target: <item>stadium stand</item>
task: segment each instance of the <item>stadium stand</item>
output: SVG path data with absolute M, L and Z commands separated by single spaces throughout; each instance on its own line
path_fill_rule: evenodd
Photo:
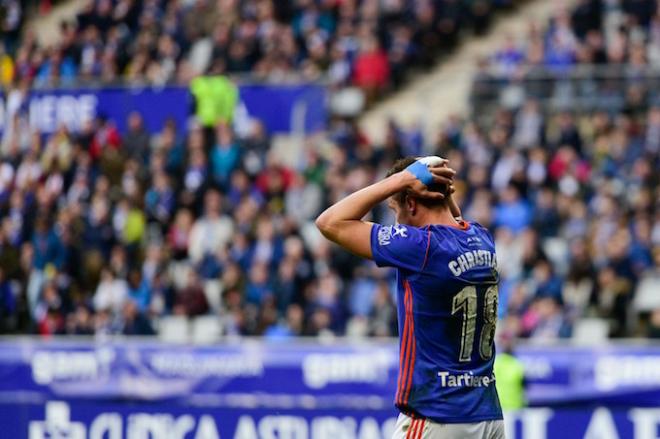
M 147 134 L 140 114 L 131 115 L 127 134 L 121 135 L 110 121 L 99 118 L 79 134 L 62 129 L 44 139 L 21 128 L 20 115 L 3 137 L 0 171 L 0 331 L 8 333 L 161 335 L 163 339 L 184 341 L 186 333 L 203 342 L 210 332 L 226 335 L 262 335 L 273 338 L 340 334 L 390 336 L 396 333 L 396 314 L 390 294 L 391 273 L 336 250 L 310 230 L 314 218 L 326 205 L 382 176 L 397 157 L 432 152 L 448 157 L 464 183 L 457 189 L 467 218 L 491 227 L 496 236 L 502 277 L 500 302 L 505 331 L 535 339 L 570 337 L 575 325 L 580 338 L 597 335 L 660 337 L 660 306 L 642 298 L 660 290 L 660 226 L 659 196 L 660 110 L 634 79 L 624 96 L 611 96 L 607 102 L 578 101 L 586 110 L 578 115 L 553 102 L 577 102 L 557 77 L 576 66 L 614 65 L 627 58 L 634 65 L 654 65 L 658 15 L 642 20 L 651 2 L 637 1 L 634 8 L 601 12 L 599 2 L 582 2 L 572 15 L 559 14 L 546 29 L 533 28 L 523 47 L 513 41 L 487 61 L 475 81 L 474 104 L 485 110 L 473 117 L 448 120 L 437 139 L 426 139 L 420 132 L 390 125 L 384 145 L 373 145 L 352 122 L 334 120 L 325 140 L 309 139 L 302 159 L 290 168 L 271 153 L 271 139 L 259 129 L 239 134 L 223 123 L 210 133 L 195 125 L 181 133 L 170 123 L 154 136 Z M 336 85 L 353 81 L 372 93 L 398 81 L 402 65 L 426 62 L 439 37 L 435 30 L 415 35 L 406 27 L 408 2 L 394 1 L 390 13 L 379 13 L 371 0 L 354 9 L 355 2 L 297 2 L 297 8 L 278 10 L 280 3 L 219 1 L 220 15 L 212 2 L 145 2 L 143 11 L 135 10 L 137 2 L 100 0 L 78 17 L 78 26 L 64 25 L 61 47 L 41 49 L 27 36 L 18 43 L 6 34 L 2 79 L 24 88 L 83 80 L 111 83 L 117 80 L 157 84 L 187 80 L 196 74 L 253 71 L 258 79 L 282 81 L 295 71 L 312 80 L 325 72 Z M 451 45 L 459 28 L 487 18 L 459 8 L 464 2 L 417 2 L 420 22 L 433 9 L 436 28 L 445 33 L 440 40 Z M 546 75 L 545 88 L 524 79 L 531 63 Z M 392 221 L 384 206 L 374 219 Z M 640 316 L 629 313 L 631 303 L 639 303 Z M 603 95 L 587 88 L 583 96 Z M 205 19 L 191 24 L 191 13 Z M 287 16 L 292 26 L 277 24 Z M 397 31 L 383 36 L 385 27 Z
M 658 77 L 657 4 L 651 1 L 625 2 L 610 4 L 587 0 L 579 2 L 573 11 L 560 11 L 544 30 L 532 25 L 522 44 L 511 38 L 494 56 L 482 60 L 473 88 L 473 106 L 480 109 L 471 132 L 474 152 L 480 159 L 467 161 L 471 168 L 483 159 L 491 185 L 498 195 L 492 220 L 495 227 L 508 224 L 508 230 L 521 232 L 517 239 L 499 227 L 500 255 L 510 252 L 517 262 L 504 269 L 503 297 L 510 293 L 508 323 L 519 333 L 534 335 L 538 330 L 561 336 L 577 320 L 577 332 L 598 336 L 604 326 L 592 318 L 601 318 L 611 335 L 657 335 L 657 312 L 653 306 L 635 306 L 651 319 L 640 327 L 629 311 L 631 303 L 645 303 L 649 289 L 659 290 L 657 280 L 660 228 L 658 221 L 658 140 L 656 128 L 660 114 L 657 91 Z M 533 225 L 534 231 L 524 230 L 525 223 Z M 546 303 L 545 297 L 552 297 L 556 304 Z
M 254 79 L 274 82 L 327 79 L 334 86 L 354 84 L 375 96 L 392 86 L 398 86 L 411 66 L 429 66 L 441 54 L 455 47 L 462 32 L 485 32 L 495 11 L 512 5 L 509 0 L 460 2 L 454 0 L 424 1 L 397 0 L 383 3 L 376 1 L 239 1 L 230 0 L 164 1 L 156 0 L 144 2 L 100 0 L 89 1 L 73 22 L 64 21 L 61 25 L 59 43 L 46 46 L 37 44 L 33 34 L 27 33 L 19 42 L 20 2 L 7 1 L 7 24 L 14 31 L 5 33 L 5 50 L 11 57 L 15 76 L 33 81 L 36 86 L 68 84 L 85 82 L 109 84 L 119 81 L 160 85 L 173 82 L 186 83 L 198 74 L 250 74 Z

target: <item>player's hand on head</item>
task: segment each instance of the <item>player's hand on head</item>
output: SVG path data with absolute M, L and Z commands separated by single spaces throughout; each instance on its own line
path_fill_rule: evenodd
M 445 196 L 443 193 L 436 190 L 432 190 L 427 186 L 418 180 L 415 180 L 408 186 L 407 191 L 408 195 L 410 195 L 416 198 L 420 198 L 441 200 L 445 198 Z
M 429 170 L 433 176 L 433 184 L 441 184 L 449 186 L 452 186 L 454 177 L 456 173 L 455 170 L 447 166 L 447 162 L 444 165 L 438 166 L 429 167 Z
M 436 156 L 422 157 L 409 166 L 405 171 L 410 172 L 414 178 L 411 179 L 407 189 L 409 194 L 419 198 L 438 199 L 445 199 L 445 194 L 437 190 L 433 190 L 432 187 L 438 185 L 451 186 L 456 172 L 448 166 L 448 160 Z

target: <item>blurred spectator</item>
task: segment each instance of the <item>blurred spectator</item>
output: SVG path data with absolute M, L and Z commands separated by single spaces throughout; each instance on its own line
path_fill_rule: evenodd
M 175 204 L 175 195 L 173 190 L 170 186 L 167 175 L 161 172 L 153 176 L 153 186 L 148 189 L 145 198 L 145 210 L 147 214 L 147 220 L 158 222 L 164 227 L 168 224 L 172 216 Z
M 54 335 L 64 333 L 65 327 L 64 314 L 65 316 L 65 304 L 55 284 L 50 281 L 44 285 L 38 302 L 35 311 L 35 319 L 38 324 L 38 332 L 42 335 Z
M 216 143 L 211 151 L 210 156 L 212 175 L 216 182 L 223 186 L 227 183 L 232 172 L 239 163 L 240 155 L 238 144 L 234 142 L 232 132 L 229 126 L 223 123 L 219 123 L 216 129 Z
M 124 335 L 139 335 L 146 336 L 155 334 L 154 330 L 151 325 L 151 324 L 145 315 L 139 311 L 138 305 L 133 300 L 126 300 L 123 305 L 119 326 L 120 326 L 120 333 Z
M 173 222 L 169 230 L 168 237 L 168 243 L 173 252 L 173 256 L 175 260 L 180 260 L 187 259 L 190 235 L 193 224 L 193 215 L 188 209 L 181 209 L 176 214 Z
M 510 185 L 503 192 L 501 196 L 501 202 L 495 207 L 494 218 L 494 225 L 497 227 L 501 226 L 506 227 L 515 233 L 520 232 L 531 223 L 531 214 L 530 209 L 525 200 L 522 199 L 518 191 L 514 186 Z
M 266 298 L 268 296 L 273 294 L 273 290 L 269 280 L 269 276 L 267 266 L 265 262 L 259 262 L 254 264 L 250 270 L 249 276 L 249 280 L 246 287 L 246 301 L 253 304 L 258 305 L 262 303 Z
M 188 252 L 193 262 L 199 262 L 205 256 L 213 253 L 219 248 L 223 248 L 229 241 L 233 232 L 234 226 L 230 217 L 221 214 L 222 204 L 222 198 L 219 192 L 210 189 L 204 196 L 204 215 L 195 221 L 190 232 Z
M 523 317 L 522 322 L 531 339 L 548 340 L 565 337 L 570 336 L 570 327 L 557 300 L 551 297 L 545 297 L 534 301 Z
M 94 306 L 96 310 L 111 310 L 115 312 L 118 312 L 128 296 L 128 286 L 125 280 L 120 279 L 116 279 L 114 274 L 111 269 L 104 269 L 101 274 L 100 282 L 94 296 Z
M 548 260 L 541 259 L 536 264 L 533 269 L 532 279 L 535 284 L 534 296 L 537 298 L 542 298 L 549 297 L 561 303 L 562 298 L 562 281 L 554 275 L 551 265 Z
M 380 50 L 378 42 L 374 37 L 363 41 L 360 50 L 360 52 L 356 59 L 354 69 L 354 82 L 366 92 L 368 101 L 374 99 L 384 88 L 388 82 L 390 74 L 386 56 L 384 52 Z
M 95 329 L 93 325 L 93 315 L 87 307 L 83 305 L 78 305 L 73 313 L 69 314 L 67 318 L 67 328 L 66 330 L 67 334 L 76 335 L 91 335 L 95 334 Z
M 0 333 L 6 333 L 11 331 L 15 325 L 17 310 L 17 294 L 4 272 L 2 267 L 0 265 Z
M 377 283 L 374 299 L 369 314 L 369 323 L 370 321 L 369 335 L 380 337 L 390 337 L 398 335 L 396 312 L 396 306 L 391 296 L 389 286 L 385 281 L 382 280 Z
M 187 282 L 185 287 L 176 293 L 176 297 L 174 303 L 173 314 L 184 315 L 191 317 L 206 314 L 209 310 L 209 306 L 201 283 L 199 278 L 193 270 L 189 274 Z
M 294 337 L 302 336 L 304 314 L 302 309 L 299 305 L 293 304 L 286 309 L 286 319 L 271 326 L 265 331 L 264 336 L 270 340 L 284 339 Z
M 137 112 L 131 112 L 128 118 L 128 129 L 122 140 L 122 148 L 129 156 L 137 161 L 141 164 L 147 164 L 147 159 L 149 155 L 150 141 L 150 137 L 144 126 L 143 117 Z
M 21 27 L 23 20 L 23 3 L 17 0 L 3 0 L 0 4 L 0 28 L 2 36 L 2 42 L 9 54 L 13 54 L 16 52 L 19 42 L 19 38 L 21 31 Z
M 131 270 L 128 275 L 128 299 L 133 302 L 140 312 L 146 311 L 151 300 L 151 289 L 148 280 L 143 277 L 142 273 L 138 270 Z

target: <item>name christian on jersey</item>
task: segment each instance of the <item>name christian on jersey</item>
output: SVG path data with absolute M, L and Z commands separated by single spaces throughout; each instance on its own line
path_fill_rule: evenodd
M 496 269 L 497 265 L 495 254 L 487 250 L 483 250 L 473 250 L 463 253 L 448 263 L 448 267 L 454 276 L 459 276 L 463 273 L 473 268 L 480 266 L 484 266 Z

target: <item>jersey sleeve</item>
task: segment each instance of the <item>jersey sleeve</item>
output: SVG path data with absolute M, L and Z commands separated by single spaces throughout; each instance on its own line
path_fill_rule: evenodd
M 430 243 L 430 238 L 429 230 L 403 225 L 397 225 L 389 226 L 374 224 L 371 231 L 371 248 L 373 258 L 377 265 L 381 267 L 385 266 L 401 268 L 412 271 L 421 271 L 425 263 Z

